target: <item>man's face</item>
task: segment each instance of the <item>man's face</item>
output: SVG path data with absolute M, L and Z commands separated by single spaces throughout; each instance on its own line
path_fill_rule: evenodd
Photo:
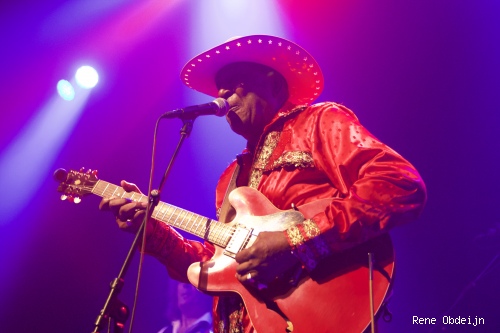
M 265 126 L 269 123 L 276 113 L 281 105 L 277 96 L 276 79 L 275 75 L 270 68 L 258 64 L 245 62 L 241 62 L 227 65 L 218 72 L 216 78 L 216 83 L 219 90 L 219 97 L 225 98 L 228 101 L 230 108 L 226 118 L 232 130 L 236 133 L 241 135 L 250 141 L 256 142 L 259 138 Z

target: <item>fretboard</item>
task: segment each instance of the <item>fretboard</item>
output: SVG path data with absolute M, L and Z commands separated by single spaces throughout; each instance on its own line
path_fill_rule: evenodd
M 161 221 L 179 229 L 209 241 L 223 248 L 227 246 L 229 240 L 234 232 L 234 227 L 216 221 L 163 202 L 159 202 L 152 213 L 152 217 L 157 220 Z M 115 197 L 124 198 L 136 202 L 148 203 L 148 196 L 134 192 L 126 192 L 123 188 L 105 181 L 98 180 L 92 189 L 92 193 L 104 198 Z

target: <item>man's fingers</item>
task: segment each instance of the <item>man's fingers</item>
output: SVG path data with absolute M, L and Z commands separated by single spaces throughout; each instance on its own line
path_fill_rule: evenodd
M 130 202 L 132 201 L 128 199 L 119 198 L 115 197 L 110 197 L 108 198 L 103 198 L 100 203 L 99 205 L 99 209 L 102 210 L 109 210 L 113 212 L 116 215 L 120 206 Z
M 135 192 L 140 193 L 142 194 L 137 185 L 133 183 L 128 182 L 124 180 L 123 179 L 120 183 L 121 187 L 127 192 Z
M 254 269 L 255 267 L 255 265 L 251 262 L 253 261 L 247 261 L 240 264 L 236 267 L 236 270 L 237 274 L 244 275 L 248 273 L 249 271 Z
M 245 249 L 237 253 L 237 254 L 235 257 L 236 262 L 240 264 L 248 261 L 254 258 L 253 252 L 251 248 L 247 248 L 249 249 Z
M 143 208 L 140 203 L 136 202 L 130 202 L 119 206 L 116 216 L 121 220 L 124 221 L 130 220 L 134 218 L 140 209 L 141 211 Z
M 109 203 L 111 199 L 112 198 L 103 198 L 100 203 L 99 206 L 99 210 L 105 211 L 110 209 L 109 207 Z
M 254 271 L 249 271 L 243 274 L 236 274 L 236 278 L 241 282 L 244 283 L 248 283 L 253 284 L 256 280 L 257 275 L 258 277 L 258 272 Z

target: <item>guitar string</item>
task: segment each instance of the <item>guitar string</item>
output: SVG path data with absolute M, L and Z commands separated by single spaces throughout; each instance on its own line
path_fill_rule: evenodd
M 205 239 L 203 228 L 199 231 L 197 230 L 204 225 L 200 222 L 205 218 L 198 214 L 181 209 L 173 205 L 161 202 L 162 207 L 158 206 L 154 213 L 156 218 L 173 226 L 189 232 L 201 238 Z M 98 180 L 94 186 L 90 186 L 84 185 L 83 188 L 92 193 L 100 193 L 100 196 L 105 197 L 113 196 L 119 189 L 123 190 L 121 196 L 136 202 L 142 202 L 145 197 L 142 193 L 140 198 L 133 200 L 133 197 L 138 193 L 132 192 L 127 192 L 121 187 L 104 181 Z M 212 225 L 213 220 L 210 220 L 210 222 L 207 226 L 208 231 L 208 240 L 213 242 L 218 245 L 226 246 L 229 240 L 234 234 L 236 228 L 217 221 Z M 190 224 L 183 225 L 183 220 L 191 221 L 195 221 Z M 182 213 L 186 214 L 179 223 L 178 221 Z M 170 216 L 165 220 L 165 216 L 170 210 L 171 212 Z M 158 214 L 163 213 L 162 218 L 158 218 Z M 175 221 L 171 222 L 173 217 L 175 217 Z M 192 214 L 190 219 L 188 214 Z M 166 210 L 162 210 L 164 206 Z M 193 226 L 195 227 L 193 231 Z

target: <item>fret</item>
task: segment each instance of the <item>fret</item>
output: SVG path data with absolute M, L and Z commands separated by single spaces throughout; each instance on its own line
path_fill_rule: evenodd
M 102 181 L 98 180 L 92 189 L 91 192 L 95 194 L 99 195 L 99 192 L 98 192 L 100 188 L 103 183 Z
M 113 192 L 110 197 L 112 197 L 118 188 L 119 187 L 115 187 L 114 191 Z M 108 185 L 109 185 L 109 184 L 108 183 Z
M 172 218 L 175 214 L 175 220 L 172 222 L 171 223 L 169 218 L 169 223 L 172 225 L 176 226 L 176 222 L 179 217 L 179 214 L 174 213 L 179 209 L 176 207 L 174 207 L 174 209 L 171 215 Z
M 99 180 L 92 190 L 92 192 L 102 197 L 105 197 L 105 193 L 110 184 L 110 183 L 103 181 L 101 181 Z
M 214 223 L 214 233 L 215 239 L 217 243 L 220 243 L 220 238 L 221 232 L 220 223 Z
M 220 223 L 215 223 L 215 222 L 213 223 L 214 229 L 215 243 L 218 244 L 220 243 L 220 232 L 221 230 Z
M 231 230 L 227 228 L 224 224 L 202 216 L 163 202 L 159 202 L 152 215 L 157 220 L 167 223 L 172 226 L 188 232 L 194 235 L 218 245 L 226 245 L 230 236 Z M 126 198 L 136 202 L 141 202 L 149 200 L 147 196 L 133 192 L 127 192 L 120 187 L 107 182 L 98 180 L 94 188 L 96 193 L 100 193 L 101 197 L 111 197 L 117 195 L 123 198 Z
M 220 227 L 220 239 L 219 244 L 224 244 L 226 243 L 227 235 L 227 226 L 221 223 L 218 223 L 218 224 Z
M 116 187 L 111 184 L 110 185 L 106 191 L 106 197 L 111 197 L 111 194 L 114 193 L 115 193 L 115 196 L 121 197 L 119 189 L 121 188 L 117 187 Z M 114 188 L 113 192 L 110 191 Z M 118 191 L 118 193 L 115 192 Z
M 213 238 L 210 237 L 213 236 L 212 229 L 212 225 L 214 221 L 211 219 L 207 219 L 206 228 L 204 232 L 203 238 L 212 242 Z
M 166 209 L 164 221 L 169 223 L 170 225 L 171 223 L 171 222 L 174 218 L 177 207 L 173 206 L 167 206 L 167 209 Z
M 222 223 L 217 223 L 219 230 L 218 234 L 219 236 L 219 244 L 223 244 L 226 234 L 226 229 Z
M 226 234 L 228 230 L 223 224 L 186 210 L 181 209 L 175 206 L 160 202 L 156 208 L 152 216 L 156 219 L 165 222 L 172 226 L 219 245 L 220 244 L 226 244 L 229 236 Z M 205 224 L 204 221 L 208 221 Z
M 178 208 L 174 206 L 169 206 L 167 212 L 165 212 L 169 214 L 169 216 L 163 221 L 170 223 L 171 219 L 172 220 L 175 213 L 175 210 Z
M 179 213 L 178 211 L 177 217 L 175 221 L 175 226 L 182 229 L 182 224 L 184 220 L 183 214 L 186 212 L 179 208 Z
M 162 214 L 160 220 L 161 220 L 167 223 L 168 219 L 167 215 L 172 208 L 172 207 L 166 204 L 162 204 Z
M 206 224 L 206 228 L 204 234 L 204 239 L 209 240 L 207 241 L 213 242 L 213 235 L 214 235 L 212 231 L 212 225 L 213 221 L 211 219 L 207 219 Z
M 223 244 L 226 234 L 226 230 L 222 224 L 221 223 L 217 223 L 219 227 L 219 244 Z
M 232 226 L 226 226 L 227 231 L 226 234 L 226 239 L 224 245 L 225 248 L 233 236 L 236 229 Z
M 199 237 L 205 237 L 208 227 L 208 219 L 204 217 L 201 217 L 197 227 L 197 234 L 201 236 Z
M 227 244 L 234 230 L 229 228 L 225 224 L 197 214 L 160 201 L 152 213 L 151 217 L 204 239 L 212 242 L 217 245 L 222 244 Z M 89 178 L 86 174 L 77 178 L 82 180 L 82 184 L 75 182 L 70 186 L 82 189 L 82 192 L 90 192 L 104 198 L 117 197 L 128 199 L 134 202 L 149 203 L 149 196 L 135 192 L 127 192 L 121 187 L 105 181 Z
M 182 230 L 186 230 L 189 223 L 189 214 L 193 214 L 188 211 L 184 210 L 183 209 L 184 216 L 181 221 L 181 225 L 179 226 Z
M 169 223 L 170 220 L 172 215 L 172 213 L 171 211 L 175 208 L 172 206 L 165 205 L 165 210 L 161 218 L 162 221 L 168 223 Z M 168 217 L 167 214 L 170 214 Z
M 102 194 L 104 194 L 104 193 L 110 184 L 111 183 L 107 183 L 105 188 L 104 189 Z
M 195 226 L 197 222 L 200 218 L 200 215 L 198 214 L 193 214 L 193 217 L 192 222 L 190 226 L 190 232 L 195 234 L 197 233 L 194 233 Z
M 224 238 L 222 242 L 221 241 L 221 246 L 226 247 L 230 239 L 234 233 L 235 232 L 235 228 L 234 227 L 229 225 L 223 224 L 221 227 L 225 230 L 224 234 Z
M 168 209 L 168 207 L 166 205 L 162 204 L 162 206 L 157 206 L 158 212 L 156 214 L 156 219 L 163 222 L 166 222 L 165 215 Z M 161 217 L 160 215 L 161 213 Z
M 161 207 L 158 213 L 163 213 L 160 218 L 158 215 L 159 214 L 156 214 L 156 218 L 161 221 L 165 221 L 165 214 L 167 214 L 168 206 L 162 202 L 160 202 L 161 206 Z M 155 207 L 160 207 L 159 205 Z
M 177 207 L 173 206 L 166 205 L 166 207 L 163 219 L 166 222 L 170 223 L 171 219 L 172 220 L 175 213 L 176 208 Z
M 202 227 L 201 232 L 197 230 L 201 227 L 199 226 L 203 226 L 202 221 L 205 219 L 202 216 L 198 215 L 198 216 L 194 230 L 194 234 L 195 234 L 201 237 L 202 235 L 203 237 L 203 229 Z
M 158 214 L 162 211 L 163 203 L 160 202 L 155 208 L 152 214 L 150 215 L 154 218 L 161 221 L 162 220 L 158 218 Z
M 185 230 L 185 223 L 187 216 L 187 211 L 183 210 L 181 210 L 180 215 L 180 220 L 178 224 L 178 228 L 182 229 L 180 230 Z
M 165 205 L 163 203 L 159 203 L 157 207 L 155 207 L 153 214 L 156 214 L 155 218 L 158 220 L 163 222 L 164 221 L 163 217 L 165 213 L 166 209 Z M 160 214 L 162 214 L 162 217 L 160 217 Z
M 189 231 L 194 234 L 197 235 L 197 234 L 194 230 L 196 229 L 195 226 L 196 225 L 199 223 L 200 218 L 203 218 L 198 214 L 193 214 L 193 217 L 192 222 L 190 226 L 190 230 Z
M 190 215 L 188 219 L 188 223 L 186 225 L 184 230 L 190 232 L 192 227 L 193 221 L 195 218 L 196 213 L 195 215 L 193 212 L 188 212 L 188 215 Z

